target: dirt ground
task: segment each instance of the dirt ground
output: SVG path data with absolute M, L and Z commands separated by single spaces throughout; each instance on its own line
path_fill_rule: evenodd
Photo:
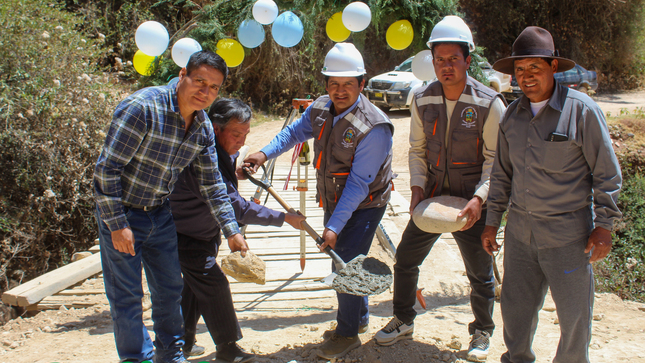
M 362 346 L 336 362 L 401 363 L 432 362 L 465 362 L 465 350 L 468 344 L 467 324 L 472 320 L 468 295 L 469 289 L 459 251 L 451 239 L 440 239 L 421 268 L 419 286 L 424 288 L 426 310 L 417 305 L 419 314 L 415 322 L 414 339 L 400 342 L 390 347 L 379 347 L 371 338 L 392 316 L 392 290 L 370 299 L 370 330 L 361 336 Z M 112 325 L 108 305 L 99 305 L 85 309 L 44 311 L 31 318 L 18 318 L 0 327 L 0 363 L 32 362 L 36 363 L 69 362 L 99 363 L 119 361 L 114 346 Z M 332 327 L 335 319 L 335 299 L 330 298 L 313 306 L 303 305 L 302 300 L 274 309 L 240 311 L 238 315 L 244 337 L 239 344 L 258 355 L 257 362 L 326 362 L 317 358 L 314 348 L 322 342 L 321 333 Z M 625 362 L 645 362 L 645 304 L 623 301 L 613 294 L 596 294 L 590 355 L 591 361 L 596 363 Z M 554 303 L 548 298 L 540 314 L 540 321 L 533 346 L 538 358 L 536 362 L 549 362 L 553 359 L 559 339 L 559 329 Z M 403 193 L 409 188 L 407 177 L 407 157 L 409 126 L 409 111 L 403 110 L 388 113 L 395 124 L 394 171 L 401 174 L 394 184 Z M 634 108 L 645 106 L 645 91 L 596 97 L 603 110 L 615 115 L 624 107 L 632 112 Z M 265 145 L 280 130 L 283 120 L 275 120 L 253 128 L 247 142 L 253 152 Z M 494 317 L 497 325 L 488 361 L 496 362 L 505 350 L 502 334 L 501 310 L 497 304 Z M 214 345 L 204 325 L 199 323 L 198 343 L 207 347 L 206 355 L 189 359 L 190 362 L 209 362 L 215 360 Z M 392 265 L 392 260 L 375 242 L 372 254 Z M 402 232 L 409 216 L 391 217 Z M 85 282 L 86 288 L 102 288 L 101 279 L 90 279 Z M 144 316 L 147 326 L 152 330 L 151 312 L 147 311 Z

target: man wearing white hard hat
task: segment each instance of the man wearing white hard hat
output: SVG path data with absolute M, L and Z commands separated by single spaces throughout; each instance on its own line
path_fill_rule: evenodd
M 257 166 L 262 165 L 267 159 L 274 158 L 298 144 L 309 139 L 314 138 L 314 165 L 317 170 L 317 199 L 324 211 L 323 249 L 328 245 L 346 262 L 369 251 L 375 231 L 384 213 L 390 195 L 392 174 L 391 167 L 393 126 L 388 117 L 361 94 L 365 83 L 365 70 L 361 53 L 350 43 L 338 43 L 327 54 L 322 72 L 325 76 L 327 95 L 320 97 L 308 108 L 300 119 L 280 132 L 269 145 L 247 157 L 244 162 Z M 330 359 L 341 357 L 361 344 L 358 334 L 367 331 L 369 315 L 367 297 L 338 293 L 337 329 L 324 333 L 325 341 L 321 346 L 318 353 L 321 358 Z
M 410 212 L 424 199 L 442 196 L 463 197 L 465 206 L 459 213 L 458 218 L 466 218 L 466 224 L 461 230 L 452 232 L 462 255 L 471 287 L 470 301 L 475 320 L 468 325 L 471 341 L 468 350 L 468 360 L 485 361 L 489 348 L 489 339 L 493 332 L 494 278 L 491 258 L 481 246 L 480 237 L 484 228 L 490 171 L 494 161 L 499 120 L 505 109 L 505 102 L 502 96 L 469 76 L 467 72 L 471 61 L 470 52 L 475 48 L 470 30 L 460 17 L 447 16 L 433 28 L 428 44 L 433 54 L 433 64 L 438 80 L 420 89 L 415 93 L 411 107 L 411 118 L 409 162 L 412 194 Z M 382 345 L 390 345 L 401 339 L 411 338 L 414 328 L 416 292 L 420 266 L 441 234 L 436 231 L 423 230 L 411 219 L 397 248 L 394 281 L 394 318 L 375 335 L 376 342 Z

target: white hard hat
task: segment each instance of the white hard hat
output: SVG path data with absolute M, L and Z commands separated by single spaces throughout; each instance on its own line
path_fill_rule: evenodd
M 433 43 L 448 42 L 454 42 L 467 43 L 470 51 L 474 51 L 475 47 L 472 34 L 469 28 L 466 24 L 460 17 L 451 15 L 445 17 L 438 23 L 434 26 L 427 44 L 431 48 Z
M 346 77 L 351 77 L 360 76 L 366 73 L 362 56 L 361 54 L 352 43 L 337 43 L 326 55 L 322 72 L 325 76 Z

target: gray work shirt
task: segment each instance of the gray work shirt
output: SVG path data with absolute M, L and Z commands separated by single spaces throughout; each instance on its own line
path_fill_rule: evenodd
M 556 82 L 554 93 L 546 105 L 533 118 L 528 97 L 523 96 L 509 106 L 500 124 L 495 162 L 492 170 L 488 203 L 487 225 L 499 227 L 504 210 L 509 209 L 506 233 L 529 245 L 532 233 L 539 248 L 560 247 L 587 239 L 594 227 L 602 227 L 612 231 L 614 222 L 622 216 L 616 204 L 622 180 L 619 164 L 613 150 L 605 118 L 601 109 L 590 97 L 578 91 L 570 90 Z M 568 141 L 546 141 L 549 135 L 557 129 L 559 121 L 563 123 L 560 128 L 568 137 Z

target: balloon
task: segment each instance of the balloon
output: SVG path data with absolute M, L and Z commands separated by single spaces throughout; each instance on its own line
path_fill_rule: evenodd
M 258 23 L 267 25 L 273 23 L 277 16 L 279 11 L 278 7 L 273 0 L 257 0 L 253 6 L 252 13 L 254 18 Z
M 152 73 L 153 67 L 153 63 L 157 57 L 153 56 L 149 56 L 139 49 L 135 54 L 133 58 L 133 65 L 136 71 L 142 75 L 148 76 Z
M 298 44 L 302 39 L 304 32 L 303 24 L 297 16 L 290 11 L 285 11 L 277 17 L 272 26 L 272 35 L 276 43 L 284 47 L 292 47 Z
M 326 24 L 326 33 L 331 40 L 335 42 L 343 42 L 348 38 L 351 33 L 344 25 L 342 19 L 342 12 L 337 12 L 330 17 Z
M 253 48 L 257 47 L 264 41 L 265 37 L 265 33 L 262 25 L 254 20 L 244 20 L 240 25 L 237 32 L 237 37 L 239 41 L 244 47 L 249 48 Z
M 191 55 L 196 52 L 201 51 L 202 49 L 201 45 L 195 40 L 191 38 L 182 38 L 173 45 L 171 54 L 174 62 L 180 67 L 186 67 L 187 64 Z
M 362 2 L 357 1 L 351 3 L 344 8 L 342 15 L 342 21 L 346 28 L 351 31 L 356 32 L 360 32 L 367 28 L 371 21 L 371 11 L 368 5 Z
M 432 60 L 433 59 L 431 50 L 423 50 L 416 55 L 413 60 L 411 65 L 411 69 L 415 77 L 423 81 L 431 81 L 436 77 Z
M 407 20 L 399 20 L 390 25 L 386 33 L 387 44 L 391 47 L 396 50 L 401 50 L 407 48 L 411 44 L 413 39 L 414 33 L 411 23 Z
M 241 64 L 244 58 L 244 50 L 241 44 L 237 41 L 233 39 L 227 38 L 218 41 L 217 46 L 216 44 L 217 49 L 216 53 L 224 59 L 226 63 L 229 68 L 236 67 Z
M 165 27 L 161 24 L 155 21 L 146 21 L 137 28 L 135 35 L 135 42 L 138 48 L 145 54 L 154 57 L 162 54 L 167 49 L 169 41 L 169 35 Z

